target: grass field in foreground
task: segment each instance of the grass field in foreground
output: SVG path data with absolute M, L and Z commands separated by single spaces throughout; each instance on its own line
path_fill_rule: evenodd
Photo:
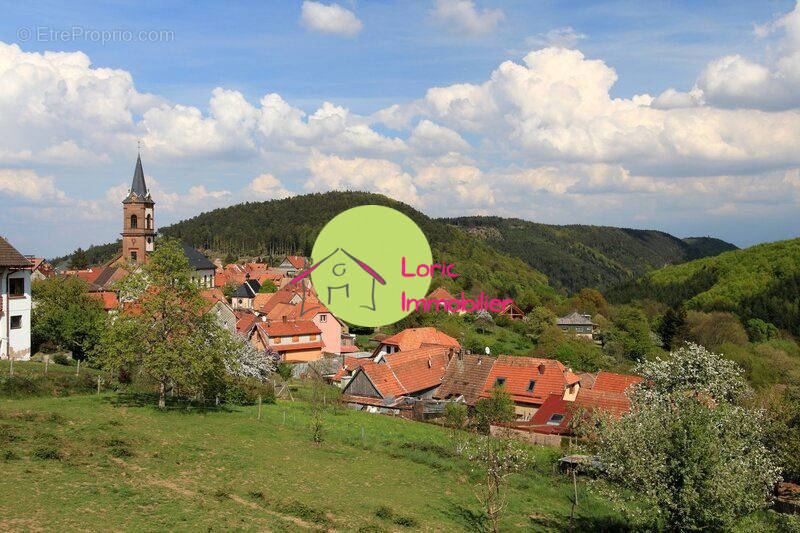
M 295 530 L 387 531 L 410 530 L 446 531 L 481 530 L 487 527 L 470 486 L 481 478 L 464 459 L 451 455 L 448 430 L 434 426 L 336 408 L 325 410 L 325 441 L 318 447 L 311 442 L 309 405 L 301 402 L 282 402 L 262 407 L 262 420 L 256 420 L 256 406 L 219 411 L 156 410 L 133 396 L 110 394 L 0 401 L 0 531 L 33 530 Z M 562 527 L 571 507 L 569 479 L 552 471 L 553 450 L 535 449 L 540 467 L 510 480 L 510 503 L 503 525 L 505 530 L 544 530 Z M 581 487 L 579 513 L 585 525 L 611 525 L 616 521 L 607 509 Z

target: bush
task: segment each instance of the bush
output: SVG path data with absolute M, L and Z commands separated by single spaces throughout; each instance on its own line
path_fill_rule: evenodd
M 251 379 L 239 379 L 231 378 L 227 382 L 223 398 L 226 403 L 237 405 L 253 405 L 257 403 L 260 394 L 263 403 L 268 404 L 273 404 L 277 401 L 274 389 L 270 383 L 264 383 Z
M 66 355 L 62 353 L 59 353 L 54 355 L 52 359 L 54 363 L 67 366 L 70 365 L 70 360 Z
M 777 337 L 778 333 L 778 328 L 773 324 L 756 318 L 748 321 L 746 327 L 747 334 L 750 340 L 755 343 L 764 342 Z
M 45 446 L 35 449 L 32 454 L 33 458 L 41 460 L 61 460 L 62 457 L 59 451 L 55 448 L 51 446 Z

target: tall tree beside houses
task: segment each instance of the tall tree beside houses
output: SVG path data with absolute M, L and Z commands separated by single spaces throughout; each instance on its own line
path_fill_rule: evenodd
M 123 368 L 140 372 L 158 386 L 160 408 L 165 406 L 167 391 L 176 387 L 183 393 L 207 398 L 220 392 L 224 385 L 226 364 L 236 353 L 239 346 L 229 331 L 220 326 L 215 317 L 207 312 L 208 304 L 191 278 L 189 263 L 178 241 L 168 239 L 159 243 L 143 268 L 128 277 L 144 277 L 147 289 L 140 293 L 137 300 L 127 305 L 104 333 L 94 352 L 94 359 L 105 369 L 116 372 Z
M 0 236 L 0 358 L 14 360 L 26 360 L 30 358 L 31 344 L 30 322 L 31 318 L 31 262 L 18 251 L 4 238 Z

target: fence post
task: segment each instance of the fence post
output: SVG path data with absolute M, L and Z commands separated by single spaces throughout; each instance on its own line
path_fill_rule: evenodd
M 258 420 L 261 420 L 262 399 L 262 397 L 260 394 L 258 397 Z
M 284 409 L 283 414 L 283 426 L 287 425 L 286 424 L 286 412 Z
M 98 374 L 97 379 L 97 395 L 100 395 L 101 389 L 101 378 Z
M 45 355 L 44 358 L 45 365 L 44 372 L 46 375 L 48 371 L 49 359 L 50 359 L 49 355 Z
M 80 376 L 79 375 L 80 369 L 80 359 L 77 360 L 76 377 Z

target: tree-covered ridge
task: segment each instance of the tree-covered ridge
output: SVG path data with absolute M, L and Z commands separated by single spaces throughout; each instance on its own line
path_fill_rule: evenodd
M 520 258 L 534 268 L 548 275 L 552 284 L 574 292 L 584 287 L 602 288 L 641 276 L 650 270 L 736 249 L 735 245 L 710 237 L 681 239 L 660 231 L 584 225 L 549 225 L 512 218 L 472 216 L 444 220 L 482 238 L 493 247 Z
M 160 234 L 178 238 L 198 248 L 237 255 L 265 256 L 295 253 L 309 256 L 318 233 L 328 221 L 344 210 L 361 205 L 383 205 L 401 211 L 415 221 L 426 235 L 431 245 L 435 261 L 444 261 L 455 264 L 459 275 L 450 287 L 454 291 L 479 292 L 483 290 L 488 294 L 511 297 L 529 307 L 556 296 L 555 292 L 548 284 L 547 277 L 520 260 L 493 249 L 480 239 L 475 239 L 462 230 L 429 217 L 407 205 L 381 195 L 361 192 L 329 192 L 311 194 L 263 202 L 250 202 L 211 211 L 161 229 Z
M 737 314 L 744 321 L 754 318 L 759 318 L 800 335 L 800 238 L 764 244 L 755 246 L 656 270 L 632 282 L 617 287 L 607 293 L 610 300 L 620 302 L 649 298 L 674 306 L 685 303 L 688 308 L 706 311 L 728 311 Z

